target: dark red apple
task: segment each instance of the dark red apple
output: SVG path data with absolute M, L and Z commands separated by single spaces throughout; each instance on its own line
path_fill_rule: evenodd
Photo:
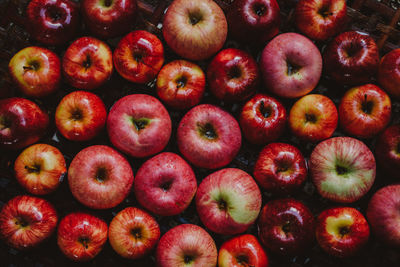
M 375 146 L 376 150 L 375 151 L 376 158 L 378 162 L 383 168 L 396 177 L 400 179 L 400 126 L 398 123 L 397 125 L 393 125 L 387 128 L 380 136 Z
M 380 62 L 378 70 L 378 79 L 379 83 L 383 88 L 386 92 L 398 99 L 400 99 L 400 70 L 398 67 L 400 63 L 400 49 L 394 49 L 383 57 Z

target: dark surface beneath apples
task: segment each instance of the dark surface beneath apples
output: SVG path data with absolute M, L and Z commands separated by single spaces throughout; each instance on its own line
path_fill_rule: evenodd
M 303 256 L 290 257 L 277 255 L 268 251 L 271 266 L 306 266 L 310 267 L 357 266 L 369 267 L 376 266 L 400 266 L 400 253 L 398 249 L 388 247 L 378 241 L 372 234 L 370 240 L 362 251 L 350 259 L 336 259 L 323 252 L 316 244 Z M 7 246 L 4 242 L 0 242 L 0 266 L 60 266 L 83 265 L 71 262 L 59 250 L 56 241 L 56 237 L 54 233 L 51 238 L 43 243 L 38 247 L 26 252 L 18 251 Z M 49 130 L 44 138 L 40 142 L 51 144 L 61 150 L 65 157 L 68 165 L 76 153 L 88 146 L 98 144 L 112 145 L 109 141 L 105 130 L 97 137 L 89 142 L 78 143 L 69 141 L 62 137 L 56 130 L 54 123 L 54 111 L 61 98 L 73 89 L 64 83 L 61 89 L 56 94 L 42 100 L 32 99 L 50 113 L 51 123 Z M 107 210 L 91 210 L 78 203 L 70 193 L 66 176 L 56 193 L 45 196 L 56 208 L 60 219 L 70 212 L 81 211 L 91 213 L 104 219 L 108 224 L 117 213 L 128 206 L 140 206 L 135 199 L 133 192 L 117 207 Z M 155 95 L 154 81 L 147 85 L 136 85 L 126 81 L 115 72 L 111 80 L 94 92 L 102 98 L 109 110 L 115 101 L 128 94 L 141 93 Z M 16 180 L 13 173 L 13 164 L 15 159 L 21 151 L 12 152 L 0 150 L 0 207 L 12 197 L 26 193 Z M 89 266 L 155 266 L 155 259 L 153 254 L 141 260 L 133 261 L 124 259 L 115 253 L 107 242 L 101 253 L 90 262 L 85 264 Z M 308 178 L 302 189 L 297 193 L 291 196 L 304 202 L 316 216 L 323 210 L 338 205 L 321 198 Z M 255 161 L 262 147 L 252 145 L 243 140 L 242 148 L 236 158 L 228 167 L 234 167 L 242 169 L 252 174 Z M 187 223 L 202 225 L 196 212 L 194 202 L 188 209 L 178 216 L 168 217 L 155 216 L 160 225 L 162 234 L 178 224 Z M 383 186 L 398 182 L 395 178 L 383 172 L 378 166 L 376 181 L 370 192 L 358 202 L 348 205 L 356 208 L 365 214 L 367 204 L 373 193 Z M 338 105 L 341 97 L 346 89 L 323 76 L 317 88 L 312 92 L 327 95 Z M 307 159 L 316 144 L 302 142 L 293 136 L 286 130 L 284 135 L 277 141 L 291 143 L 299 148 Z M 173 132 L 169 143 L 164 151 L 179 153 L 176 142 L 176 131 L 179 121 L 185 113 L 168 109 L 173 123 Z M 212 97 L 208 89 L 202 102 L 216 104 L 229 111 L 237 118 L 241 107 L 243 103 L 231 105 L 219 101 Z M 262 47 L 252 47 L 240 45 L 233 41 L 227 41 L 225 46 L 245 49 L 258 59 Z M 400 123 L 400 102 L 393 102 L 391 124 Z M 135 174 L 140 166 L 147 159 L 139 159 L 128 158 Z M 194 168 L 198 183 L 212 171 Z M 178 58 L 164 43 L 166 59 L 165 63 Z M 210 233 L 216 242 L 218 247 L 230 237 Z M 264 204 L 270 200 L 279 198 L 279 196 L 271 196 L 268 192 L 262 191 Z M 294 101 L 281 99 L 288 112 Z M 375 139 L 363 140 L 373 151 Z M 114 49 L 120 38 L 116 39 L 106 41 Z M 17 90 L 12 89 L 7 96 L 22 96 Z M 55 49 L 61 57 L 68 45 Z M 254 224 L 247 232 L 257 236 L 257 230 Z M 205 71 L 208 62 L 197 62 Z M 345 136 L 339 128 L 333 136 Z M 14 53 L 23 47 L 9 47 Z M 8 62 L 0 61 L 1 67 L 7 66 Z M 88 34 L 83 27 L 80 35 Z M 259 92 L 266 92 L 265 88 L 260 86 Z M 321 50 L 325 47 L 321 44 L 317 44 Z M 32 41 L 31 45 L 41 45 Z M 291 31 L 296 29 L 286 29 Z

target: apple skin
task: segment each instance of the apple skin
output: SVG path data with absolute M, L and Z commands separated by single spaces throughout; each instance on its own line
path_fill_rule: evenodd
M 156 77 L 164 62 L 164 50 L 162 42 L 154 34 L 141 30 L 137 30 L 128 34 L 121 39 L 114 51 L 113 58 L 114 64 L 117 71 L 121 76 L 131 82 L 135 83 L 144 84 L 152 81 Z
M 375 146 L 375 152 L 376 158 L 378 162 L 383 168 L 394 176 L 400 179 L 400 124 L 396 124 L 398 125 L 393 125 L 387 128 L 380 136 Z
M 262 53 L 260 63 L 260 67 L 265 85 L 270 92 L 284 98 L 296 98 L 305 95 L 313 90 L 319 81 L 322 70 L 322 57 L 317 47 L 309 39 L 302 35 L 290 32 L 281 34 L 276 37 L 266 45 Z
M 13 97 L 13 98 L 0 99 L 0 147 L 7 149 L 17 150 L 30 145 L 38 141 L 46 132 L 49 122 L 48 115 L 36 104 L 28 99 Z
M 295 24 L 300 31 L 301 32 L 313 40 L 324 41 L 340 33 L 346 25 L 347 19 L 347 9 L 346 0 L 301 0 L 296 4 L 295 15 Z
M 299 149 L 289 144 L 283 143 L 270 143 L 261 151 L 255 164 L 253 175 L 255 179 L 266 191 L 278 194 L 292 193 L 299 189 L 306 179 L 307 177 L 307 168 L 305 159 Z
M 70 85 L 79 89 L 92 90 L 104 84 L 108 80 L 110 79 L 113 69 L 112 56 L 112 51 L 106 43 L 92 37 L 81 37 L 73 42 L 67 49 L 63 57 L 62 63 L 62 67 L 64 78 Z
M 396 247 L 400 247 L 400 214 L 399 210 L 400 202 L 400 185 L 390 185 L 382 188 L 375 193 L 369 202 L 366 215 L 369 223 L 373 232 L 377 238 L 379 238 L 389 245 Z
M 316 146 L 311 154 L 309 162 L 309 168 L 312 180 L 317 190 L 321 196 L 334 202 L 347 203 L 351 203 L 358 200 L 368 192 L 374 183 L 376 172 L 376 167 L 374 155 L 364 143 L 354 138 L 348 137 L 335 137 L 326 140 L 320 143 Z
M 278 35 L 280 23 L 280 11 L 279 6 L 276 0 L 235 0 L 230 6 L 229 10 L 227 12 L 227 17 L 229 32 L 230 35 L 239 41 L 254 44 L 265 44 L 276 35 Z
M 15 176 L 20 185 L 26 189 L 30 194 L 41 195 L 52 193 L 56 190 L 66 174 L 66 163 L 63 155 L 57 148 L 47 144 L 35 144 L 25 149 L 15 160 L 14 167 Z
M 203 60 L 209 58 L 220 50 L 224 45 L 227 35 L 227 23 L 223 10 L 212 0 L 199 0 L 195 1 L 189 0 L 174 0 L 168 8 L 163 21 L 163 35 L 165 40 L 168 45 L 175 53 L 184 58 L 191 60 Z
M 198 188 L 196 196 L 196 204 L 197 212 L 203 224 L 210 230 L 216 233 L 226 235 L 231 235 L 241 233 L 247 230 L 255 221 L 260 211 L 262 199 L 260 191 L 254 179 L 248 174 L 240 169 L 232 168 L 226 168 L 213 173 L 204 178 Z
M 109 6 L 105 0 L 83 0 L 81 3 L 81 11 L 86 25 L 93 34 L 101 38 L 110 38 L 118 36 L 128 32 L 132 24 L 135 20 L 137 11 L 137 5 L 136 0 L 109 0 Z
M 59 87 L 61 76 L 61 65 L 59 57 L 53 52 L 45 48 L 32 46 L 23 49 L 16 53 L 11 59 L 9 63 L 9 71 L 12 78 L 22 92 L 26 95 L 32 97 L 43 97 L 55 92 Z
M 60 102 L 57 107 L 55 115 L 55 121 L 57 128 L 63 136 L 69 140 L 76 141 L 86 141 L 91 139 L 98 135 L 98 134 L 105 126 L 107 115 L 106 107 L 100 97 L 90 92 L 82 91 L 75 91 L 65 96 Z
M 130 259 L 138 259 L 148 254 L 156 245 L 160 237 L 160 229 L 156 220 L 149 214 L 135 207 L 128 207 L 118 213 L 112 220 L 109 227 L 109 241 L 113 249 L 122 257 Z
M 36 246 L 51 236 L 55 229 L 58 221 L 56 210 L 54 208 L 49 202 L 43 199 L 25 195 L 17 196 L 7 202 L 3 207 L 0 213 L 0 236 L 8 245 L 20 250 L 28 249 Z
M 368 83 L 378 70 L 379 58 L 379 50 L 374 40 L 368 35 L 364 33 L 353 31 L 345 32 L 337 36 L 330 42 L 325 50 L 323 58 L 325 71 L 329 75 L 338 83 L 349 85 L 356 85 Z
M 35 40 L 47 45 L 62 45 L 73 39 L 79 28 L 80 22 L 79 7 L 74 1 L 68 0 L 33 0 L 28 4 L 27 11 L 27 29 Z
M 158 267 L 184 267 L 188 266 L 215 267 L 217 263 L 217 249 L 214 241 L 210 235 L 202 228 L 196 225 L 190 224 L 181 224 L 171 229 L 161 237 L 156 250 L 156 259 Z
M 91 260 L 101 251 L 103 246 L 107 240 L 108 226 L 103 220 L 89 214 L 77 212 L 75 213 L 70 213 L 61 220 L 59 226 L 58 225 L 57 240 L 58 246 L 65 256 L 74 261 L 78 261 L 82 262 Z
M 201 168 L 214 169 L 225 166 L 231 162 L 238 152 L 241 146 L 241 134 L 239 125 L 232 115 L 216 106 L 208 104 L 203 104 L 195 107 L 185 114 L 179 124 L 177 132 L 177 141 L 179 150 L 186 159 L 194 165 Z
M 263 248 L 255 236 L 248 234 L 235 237 L 223 243 L 219 250 L 218 261 L 218 267 L 239 267 L 243 266 L 264 267 L 268 267 L 269 265 L 268 258 Z
M 378 69 L 378 81 L 385 91 L 394 97 L 400 100 L 400 72 L 397 67 L 400 63 L 400 49 L 394 49 L 385 55 L 381 60 Z
M 134 186 L 135 196 L 139 203 L 148 210 L 155 214 L 163 216 L 171 216 L 179 214 L 187 208 L 191 202 L 197 190 L 197 183 L 195 175 L 192 169 L 188 163 L 175 153 L 165 152 L 157 155 L 146 161 L 139 169 L 136 175 Z
M 139 158 L 153 155 L 158 153 L 164 149 L 170 139 L 171 133 L 171 120 L 168 112 L 158 99 L 149 95 L 141 94 L 135 94 L 126 96 L 117 101 L 110 110 L 107 120 L 107 129 L 110 140 L 114 146 L 130 156 Z
M 320 246 L 324 251 L 333 256 L 342 258 L 352 256 L 362 248 L 368 241 L 370 232 L 368 223 L 362 214 L 356 209 L 349 207 L 338 207 L 325 210 L 317 217 L 316 238 Z
M 122 202 L 129 193 L 134 179 L 133 173 L 129 163 L 120 153 L 110 147 L 102 145 L 94 145 L 83 149 L 75 156 L 70 165 L 68 171 L 68 180 L 70 189 L 73 196 L 84 205 L 93 209 L 106 209 L 114 207 Z
M 289 114 L 289 128 L 294 135 L 307 142 L 316 142 L 324 140 L 332 136 L 337 127 L 338 121 L 338 112 L 334 103 L 327 96 L 316 94 L 309 94 L 298 100 L 292 107 Z
M 197 65 L 188 61 L 182 60 L 175 60 L 165 65 L 158 74 L 156 86 L 157 86 L 157 94 L 160 99 L 169 106 L 170 106 L 176 109 L 185 109 L 190 108 L 198 104 L 202 99 L 205 89 L 205 75 L 201 68 Z

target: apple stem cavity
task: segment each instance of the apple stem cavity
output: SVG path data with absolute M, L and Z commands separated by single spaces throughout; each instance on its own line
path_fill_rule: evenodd
M 371 114 L 373 107 L 373 103 L 372 101 L 368 101 L 367 98 L 367 94 L 364 95 L 364 100 L 361 105 L 362 105 L 362 111 L 367 114 Z
M 134 228 L 131 231 L 132 236 L 137 240 L 142 238 L 142 230 L 138 227 Z
M 104 5 L 105 7 L 109 7 L 113 4 L 113 0 L 104 0 L 103 6 Z
M 341 236 L 342 237 L 343 237 L 349 233 L 350 231 L 349 227 L 345 226 L 341 227 L 340 226 L 339 232 Z
M 306 122 L 312 123 L 316 123 L 317 119 L 315 115 L 315 114 L 306 113 L 305 116 Z
M 70 119 L 76 121 L 80 121 L 82 119 L 83 115 L 81 110 L 79 109 L 74 110 L 71 114 L 71 115 Z
M 136 51 L 133 53 L 133 57 L 136 62 L 142 62 L 143 56 L 142 52 Z
M 319 9 L 318 13 L 324 18 L 329 17 L 327 16 L 332 16 L 333 14 L 333 12 L 331 12 L 329 7 L 328 5 L 324 5 Z
M 265 106 L 265 105 L 264 101 L 261 101 L 259 106 L 259 110 L 263 117 L 266 118 L 270 117 L 272 110 L 270 106 Z
M 29 173 L 40 173 L 41 168 L 39 164 L 35 164 L 32 166 L 25 166 L 25 168 L 28 172 Z
M 221 199 L 219 199 L 218 202 L 218 206 L 219 210 L 226 211 L 227 209 L 227 204 L 225 200 Z
M 203 18 L 203 16 L 198 12 L 191 12 L 193 13 L 189 13 L 189 20 L 190 24 L 194 26 L 200 22 Z
M 265 14 L 267 10 L 266 6 L 260 3 L 255 3 L 253 6 L 253 10 L 256 15 L 260 17 L 264 15 Z
M 198 124 L 198 130 L 201 136 L 211 140 L 213 140 L 217 139 L 218 136 L 215 129 L 211 123 L 207 123 L 202 125 L 200 124 Z
M 28 221 L 21 217 L 17 217 L 19 218 L 16 218 L 15 223 L 15 225 L 17 225 L 23 228 L 27 227 L 29 225 Z
M 88 248 L 89 239 L 85 237 L 80 237 L 78 240 L 78 242 L 82 244 L 85 249 L 89 249 Z
M 163 182 L 165 183 L 161 184 L 160 188 L 165 192 L 166 192 L 170 189 L 172 185 L 172 181 L 166 181 L 168 182 Z
M 86 55 L 86 58 L 83 62 L 83 67 L 87 70 L 92 64 L 91 60 L 90 55 Z
M 291 228 L 291 226 L 290 221 L 287 221 L 282 227 L 283 232 L 286 234 L 290 232 Z
M 28 62 L 28 66 L 23 66 L 24 71 L 34 70 L 35 71 L 39 69 L 40 67 L 40 66 L 39 62 L 35 61 L 30 61 L 32 62 Z
M 186 76 L 183 76 L 179 78 L 176 80 L 177 86 L 176 84 L 177 89 L 179 89 L 185 87 L 188 80 Z
M 228 70 L 228 77 L 231 79 L 240 78 L 242 74 L 242 72 L 239 66 L 236 65 L 234 66 Z
M 184 263 L 186 264 L 190 264 L 194 259 L 194 257 L 190 255 L 184 255 Z
M 236 257 L 236 261 L 237 261 L 239 265 L 243 266 L 247 266 L 251 267 L 248 265 L 249 259 L 247 255 L 240 255 Z
M 133 123 L 135 127 L 138 132 L 146 128 L 146 127 L 150 122 L 150 120 L 146 118 L 140 118 L 138 119 L 132 118 L 132 123 Z
M 10 128 L 12 123 L 10 119 L 4 116 L 0 116 L 0 130 L 2 130 Z
M 98 168 L 95 175 L 95 179 L 99 182 L 102 183 L 106 180 L 107 176 L 107 172 L 106 168 L 102 167 L 101 167 L 99 168 Z
M 350 170 L 346 167 L 342 166 L 338 164 L 337 164 L 335 168 L 336 169 L 336 173 L 339 175 L 344 175 L 348 173 L 349 171 Z
M 299 71 L 301 68 L 302 67 L 294 63 L 289 61 L 289 60 L 286 61 L 287 65 L 287 75 L 290 76 L 294 75 L 299 72 Z

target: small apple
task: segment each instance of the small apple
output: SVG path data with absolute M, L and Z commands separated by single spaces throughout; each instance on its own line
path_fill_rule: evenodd
M 394 49 L 383 57 L 380 62 L 378 69 L 378 79 L 379 83 L 383 88 L 386 92 L 398 99 L 400 99 L 400 72 L 397 67 L 400 63 L 400 49 Z
M 376 158 L 378 162 L 381 166 L 395 177 L 400 178 L 400 124 L 396 124 L 398 125 L 393 125 L 387 128 L 380 136 L 375 146 L 376 150 L 375 152 Z

